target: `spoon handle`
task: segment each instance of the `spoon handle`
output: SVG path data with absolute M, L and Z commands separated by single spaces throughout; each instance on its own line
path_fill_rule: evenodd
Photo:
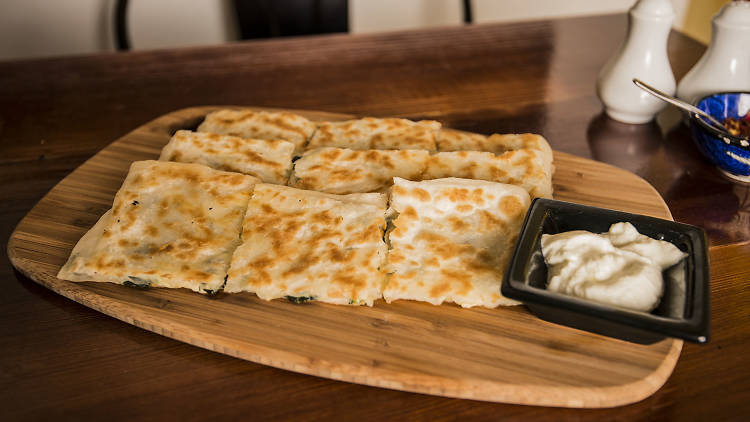
M 633 78 L 633 83 L 640 88 L 649 93 L 677 107 L 701 116 L 710 121 L 713 125 L 722 130 L 725 131 L 723 124 L 702 110 L 686 102 L 682 101 L 646 84 L 637 78 Z

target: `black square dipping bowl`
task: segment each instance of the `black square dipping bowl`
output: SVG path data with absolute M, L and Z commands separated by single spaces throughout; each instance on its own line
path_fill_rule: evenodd
M 503 295 L 523 302 L 532 313 L 544 320 L 640 344 L 651 344 L 668 336 L 700 343 L 708 342 L 710 313 L 709 278 L 706 235 L 703 230 L 694 226 L 641 215 L 548 199 L 538 198 L 532 202 L 527 214 L 512 258 L 504 277 L 501 290 Z M 554 234 L 574 230 L 584 230 L 596 233 L 607 232 L 611 224 L 630 221 L 642 235 L 670 242 L 687 254 L 687 258 L 663 272 L 664 292 L 659 306 L 650 313 L 628 310 L 546 290 L 547 282 L 547 269 L 541 250 L 541 234 Z

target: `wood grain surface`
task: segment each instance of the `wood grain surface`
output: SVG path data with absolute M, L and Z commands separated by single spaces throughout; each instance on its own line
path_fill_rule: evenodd
M 171 112 L 139 128 L 99 152 L 50 191 L 19 224 L 9 240 L 8 251 L 13 266 L 32 279 L 69 298 L 131 324 L 194 345 L 263 364 L 322 377 L 406 391 L 490 401 L 565 407 L 610 407 L 639 401 L 653 393 L 667 380 L 679 356 L 683 341 L 668 339 L 645 347 L 543 322 L 520 307 L 489 309 L 464 309 L 451 305 L 436 306 L 410 301 L 398 301 L 389 305 L 379 300 L 374 307 L 351 307 L 314 303 L 296 305 L 283 300 L 264 301 L 251 294 L 221 294 L 213 298 L 180 289 L 149 289 L 145 291 L 104 283 L 73 283 L 55 278 L 77 241 L 107 211 L 133 160 L 155 159 L 176 129 L 193 129 L 213 107 L 198 107 Z M 556 153 L 554 183 L 556 198 L 670 219 L 669 210 L 654 189 L 645 180 L 615 167 L 563 153 Z M 354 116 L 295 110 L 311 120 L 343 120 Z
M 18 223 L 43 196 L 73 170 L 116 139 L 160 115 L 185 107 L 210 104 L 230 104 L 326 110 L 344 113 L 438 119 L 450 127 L 481 133 L 535 132 L 545 136 L 555 150 L 608 163 L 637 174 L 654 186 L 667 204 L 675 220 L 704 227 L 711 243 L 711 340 L 708 345 L 685 344 L 673 373 L 663 387 L 642 402 L 610 409 L 571 409 L 513 405 L 401 392 L 300 374 L 229 357 L 146 331 L 69 300 L 14 271 L 5 254 L 0 254 L 0 391 L 5 399 L 0 419 L 15 420 L 363 420 L 445 421 L 449 420 L 620 421 L 650 420 L 699 421 L 744 421 L 750 411 L 750 318 L 750 289 L 746 288 L 750 275 L 750 188 L 723 179 L 694 147 L 688 130 L 666 111 L 651 125 L 627 125 L 606 118 L 594 91 L 597 73 L 622 42 L 627 26 L 626 14 L 515 23 L 436 28 L 383 34 L 323 36 L 245 42 L 214 46 L 0 62 L 0 238 L 5 242 Z M 706 46 L 674 30 L 668 40 L 668 55 L 676 78 L 680 80 L 704 53 Z

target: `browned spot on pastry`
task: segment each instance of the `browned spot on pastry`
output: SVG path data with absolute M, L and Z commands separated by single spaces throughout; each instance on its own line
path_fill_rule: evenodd
M 450 287 L 449 283 L 445 282 L 436 285 L 431 288 L 429 293 L 430 297 L 435 298 L 442 296 L 443 296 L 448 292 L 450 291 Z
M 427 202 L 431 200 L 431 195 L 426 190 L 419 188 L 415 188 L 413 191 L 414 196 L 418 199 L 423 202 Z
M 524 209 L 523 205 L 517 197 L 513 196 L 504 196 L 499 202 L 499 206 L 504 215 L 506 215 L 512 218 L 518 216 L 523 213 Z

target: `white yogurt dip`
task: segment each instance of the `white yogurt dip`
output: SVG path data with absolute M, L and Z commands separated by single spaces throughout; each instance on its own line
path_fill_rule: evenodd
M 687 255 L 669 242 L 653 239 L 639 233 L 633 225 L 627 222 L 621 222 L 612 225 L 607 233 L 597 234 L 586 231 L 571 231 L 553 235 L 543 235 L 541 240 L 542 252 L 548 268 L 548 290 L 574 296 L 601 303 L 640 311 L 649 312 L 658 306 L 663 290 L 662 271 L 674 265 Z

